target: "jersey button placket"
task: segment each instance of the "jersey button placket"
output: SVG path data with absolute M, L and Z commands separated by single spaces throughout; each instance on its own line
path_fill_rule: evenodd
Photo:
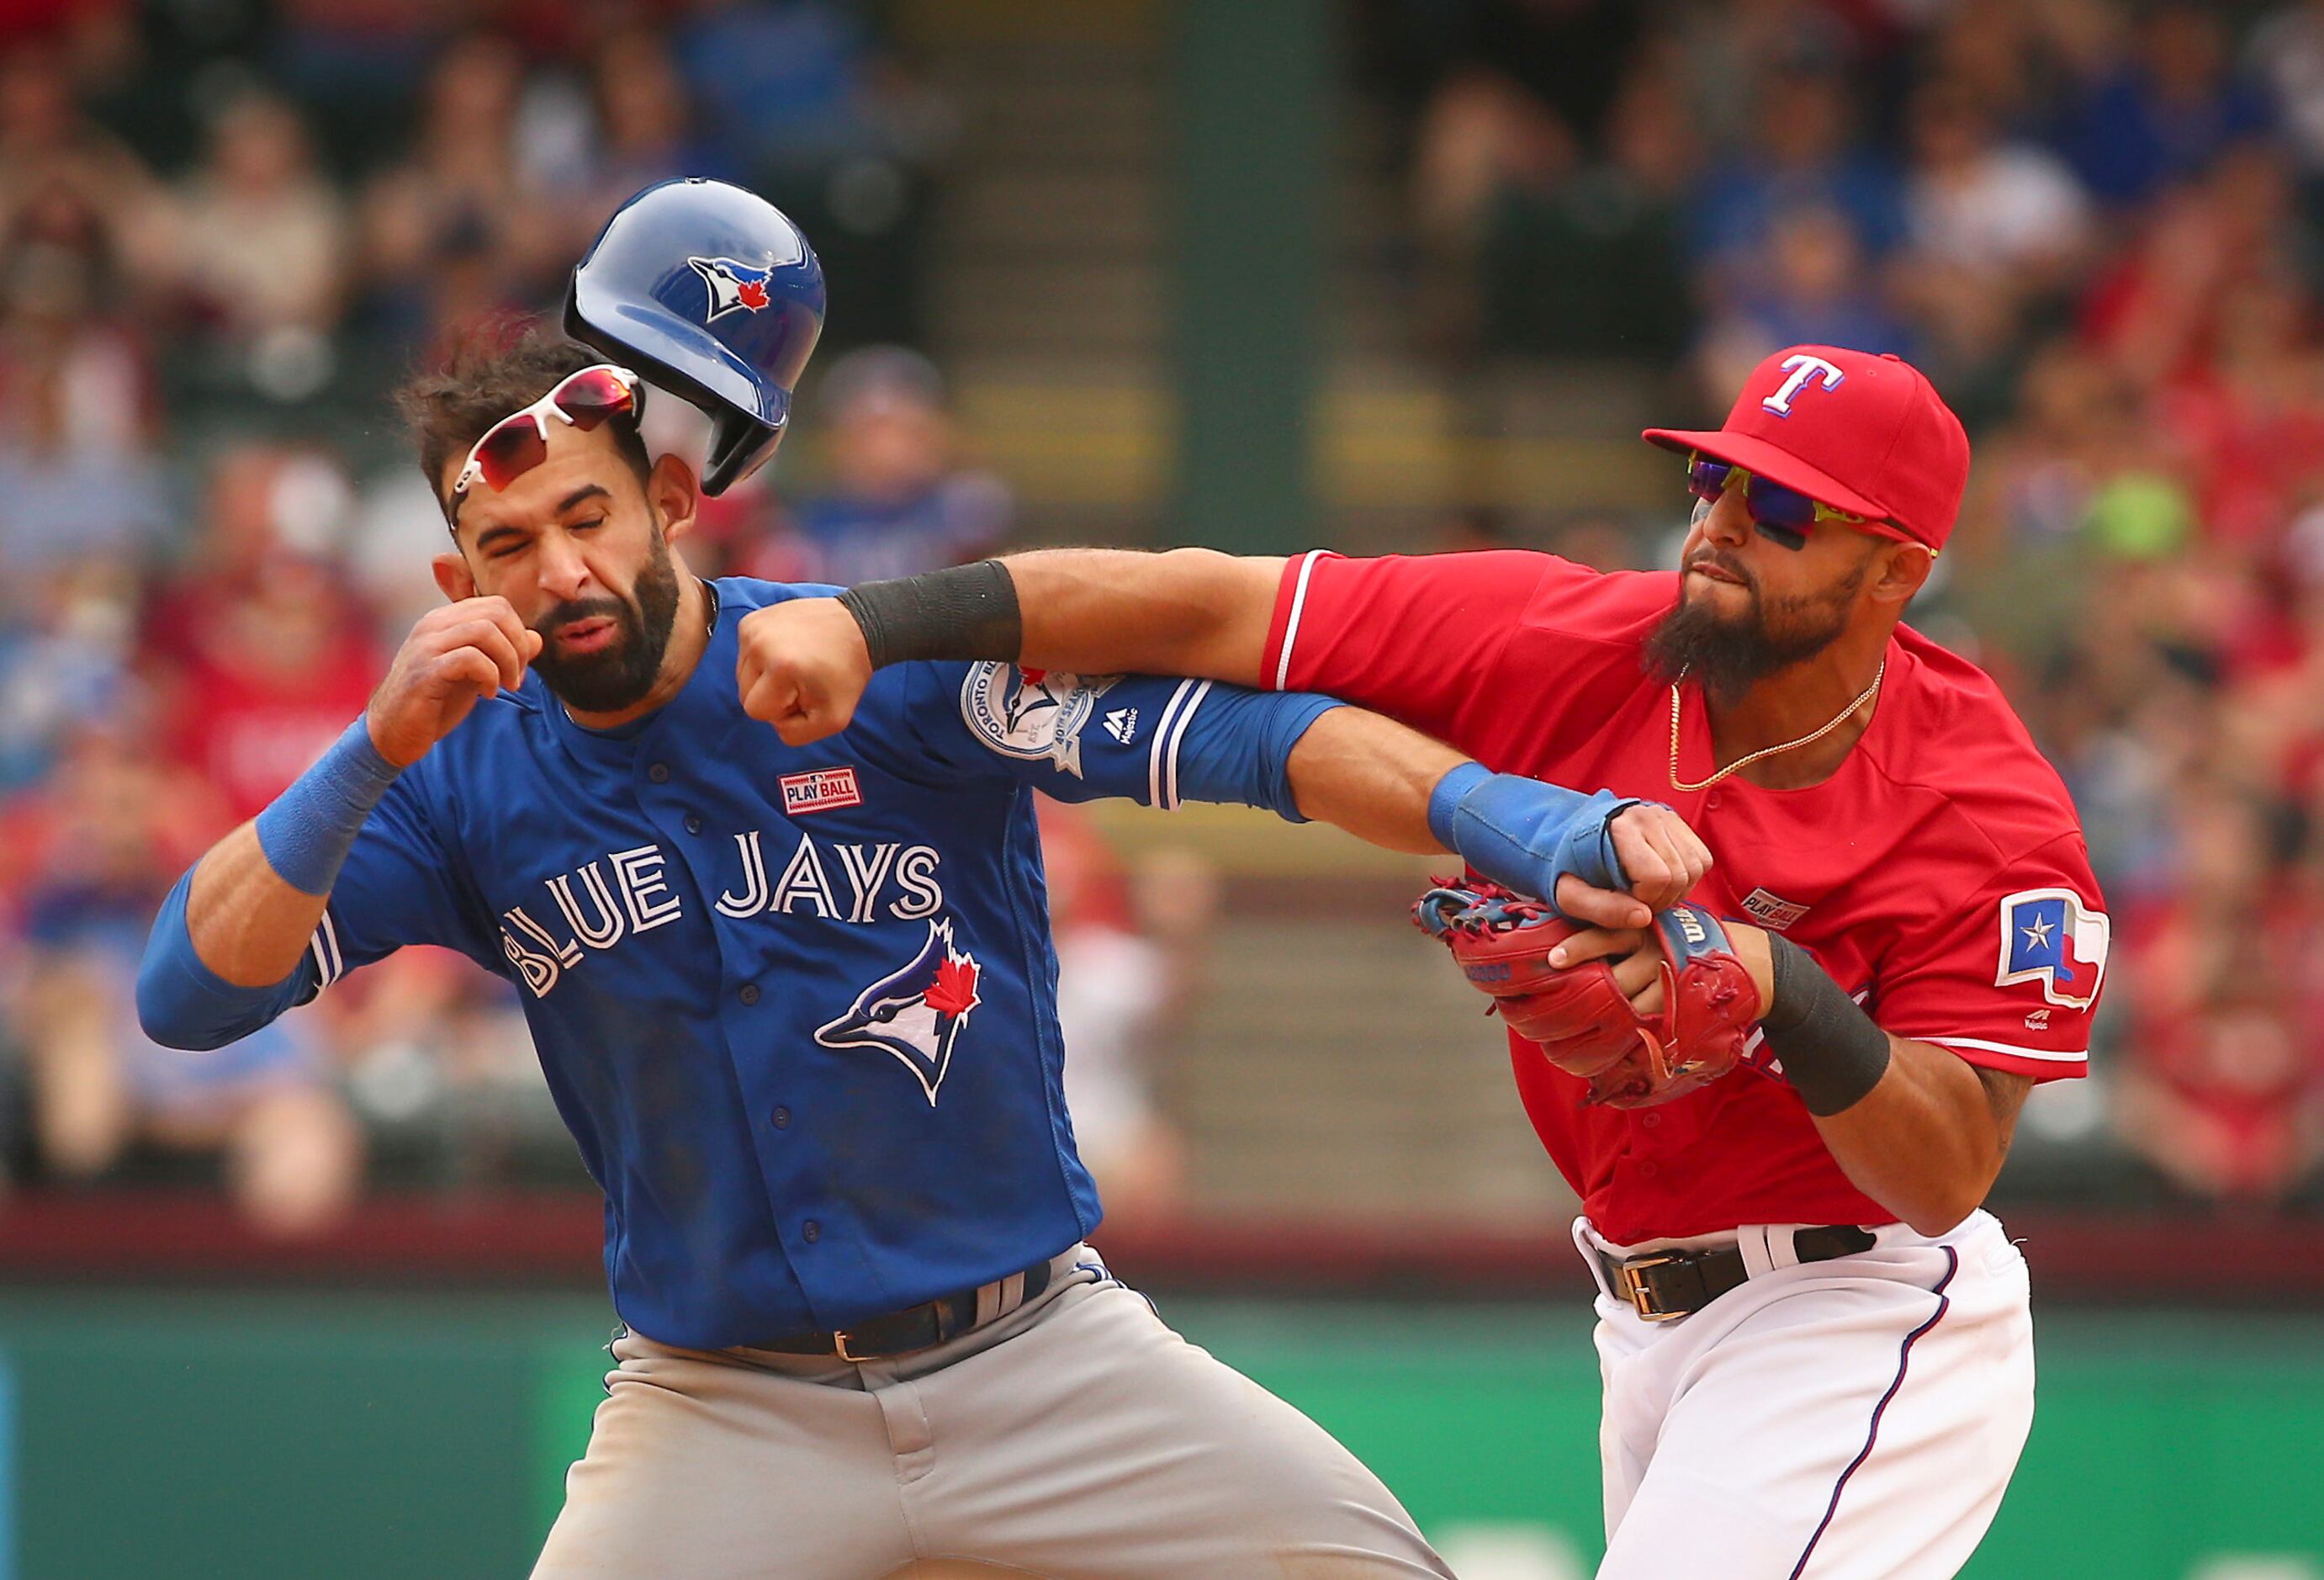
M 650 765 L 646 775 L 652 783 L 659 785 L 668 783 L 671 777 L 671 771 L 668 763 L 657 762 Z
M 807 1243 L 812 1244 L 820 1240 L 820 1225 L 816 1220 L 807 1220 L 802 1226 L 802 1236 Z
M 739 1002 L 746 1007 L 755 1006 L 760 1001 L 761 996 L 761 989 L 755 983 L 746 983 L 740 987 L 737 994 Z
M 773 1127 L 778 1130 L 788 1129 L 791 1120 L 791 1114 L 788 1106 L 778 1106 L 772 1112 L 770 1118 Z

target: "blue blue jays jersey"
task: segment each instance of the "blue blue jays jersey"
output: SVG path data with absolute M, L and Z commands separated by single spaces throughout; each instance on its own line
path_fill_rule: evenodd
M 1141 678 L 1090 679 L 997 664 L 906 664 L 876 673 L 847 731 L 799 749 L 742 713 L 736 688 L 737 622 L 752 608 L 826 590 L 728 578 L 708 651 L 679 695 L 650 716 L 613 733 L 576 726 L 536 676 L 477 710 L 392 784 L 355 841 L 287 1003 L 408 943 L 447 945 L 518 984 L 551 1093 L 605 1199 L 605 1267 L 618 1312 L 649 1337 L 712 1348 L 847 1324 L 1004 1276 L 1068 1246 L 1096 1225 L 1100 1207 L 1063 1104 L 1056 975 L 1031 795 L 1125 796 L 1166 808 L 1199 787 L 1276 785 L 1233 797 L 1283 806 L 1281 760 L 1328 699 L 1260 696 L 1204 682 Z

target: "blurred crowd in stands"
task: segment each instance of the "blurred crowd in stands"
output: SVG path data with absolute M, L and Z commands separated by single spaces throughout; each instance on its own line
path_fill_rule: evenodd
M 125 1180 L 223 1184 L 262 1227 L 290 1234 L 328 1222 L 370 1173 L 482 1180 L 579 1175 L 542 1090 L 511 991 L 447 954 L 414 950 L 247 1041 L 207 1056 L 157 1050 L 138 1034 L 129 990 L 148 918 L 173 876 L 217 836 L 268 803 L 358 711 L 408 624 L 435 598 L 425 567 L 443 544 L 441 517 L 386 411 L 386 391 L 478 322 L 554 305 L 568 267 L 616 204 L 650 181 L 683 173 L 741 179 L 777 200 L 811 233 L 847 307 L 825 339 L 816 409 L 822 476 L 803 493 L 757 485 L 714 503 L 687 550 L 696 569 L 842 582 L 982 555 L 1008 533 L 1011 502 L 997 480 L 955 465 L 944 381 L 918 352 L 921 216 L 949 139 L 948 110 L 844 0 L 664 5 L 318 0 L 268 5 L 57 1 L 0 5 L 0 1148 L 16 1181 Z M 649 411 L 668 445 L 689 443 L 684 410 Z
M 2115 946 L 2097 1103 L 2046 1096 L 2028 1105 L 2028 1127 L 2105 1124 L 2144 1164 L 2123 1186 L 2240 1204 L 2318 1197 L 2324 1141 L 2324 3 L 2158 0 L 1740 0 L 1699 5 L 1591 0 L 1370 0 L 1361 8 L 1370 79 L 1399 107 L 1428 347 L 1456 370 L 1516 353 L 1681 368 L 1700 416 L 1715 422 L 1751 365 L 1781 345 L 1821 341 L 1903 355 L 1927 371 L 1970 427 L 1976 457 L 1966 514 L 1916 619 L 1999 674 L 2078 799 L 2112 911 Z
M 160 893 L 209 839 L 267 803 L 351 718 L 431 587 L 441 518 L 386 414 L 386 389 L 480 319 L 554 303 L 566 269 L 616 202 L 652 179 L 686 172 L 745 180 L 798 217 L 845 293 L 808 390 L 815 457 L 709 506 L 687 552 L 696 569 L 844 583 L 978 557 L 1010 538 L 1008 489 L 963 460 L 922 317 L 926 225 L 955 128 L 945 97 L 847 0 L 21 0 L 0 8 L 0 1151 L 16 1182 L 220 1179 L 257 1224 L 289 1234 L 328 1221 L 367 1178 L 578 1180 L 509 989 L 449 956 L 412 950 L 245 1042 L 211 1055 L 163 1054 L 137 1035 L 127 984 Z M 1402 110 L 1421 350 L 1457 372 L 1509 356 L 1670 368 L 1714 420 L 1744 368 L 1775 345 L 1819 340 L 1905 354 L 1930 372 L 1973 430 L 1972 499 L 1921 621 L 2000 674 L 2079 799 L 2115 922 L 2101 1078 L 2028 1108 L 2035 1170 L 2046 1123 L 2062 1185 L 2233 1205 L 2318 1198 L 2324 1181 L 2324 0 L 2255 6 L 2072 0 L 1348 0 L 1366 91 Z M 1117 1202 L 1167 1205 L 1180 1188 L 1185 1146 L 1157 1110 L 1139 1047 L 1184 995 L 1213 893 L 1198 870 L 1126 867 L 1070 808 L 1045 808 L 1078 1125 Z M 1636 557 L 1636 536 L 1591 527 L 1569 545 L 1601 563 Z M 661 404 L 659 443 L 683 443 L 685 414 Z

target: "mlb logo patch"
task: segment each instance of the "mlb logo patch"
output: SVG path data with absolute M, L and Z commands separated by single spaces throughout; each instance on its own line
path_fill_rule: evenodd
M 2087 1009 L 2099 994 L 2110 938 L 2110 920 L 2105 913 L 2086 909 L 2071 891 L 2049 887 L 2005 896 L 1999 906 L 2000 962 L 1996 985 L 2006 986 L 2025 981 L 2038 982 L 2048 1003 L 2078 1009 Z
M 855 771 L 851 765 L 786 776 L 778 779 L 785 813 L 793 815 L 858 806 L 862 800 Z
M 1807 906 L 1784 900 L 1763 888 L 1757 888 L 1741 901 L 1742 908 L 1757 924 L 1769 930 L 1783 932 L 1806 914 Z

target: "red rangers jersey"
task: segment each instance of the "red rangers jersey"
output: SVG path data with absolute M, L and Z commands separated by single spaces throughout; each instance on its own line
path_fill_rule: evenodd
M 1943 1045 L 1970 1064 L 2048 1079 L 2086 1074 L 2090 1018 L 2104 975 L 2109 926 L 2070 796 L 1988 675 L 1914 631 L 1897 628 L 1873 720 L 1831 778 L 1811 788 L 1772 791 L 1734 777 L 1693 794 L 1675 790 L 1670 770 L 1672 689 L 1646 675 L 1641 644 L 1678 596 L 1675 573 L 1598 573 L 1551 556 L 1518 550 L 1354 560 L 1319 551 L 1291 560 L 1280 588 L 1264 663 L 1272 687 L 1332 693 L 1434 734 L 1495 770 L 1672 804 L 1704 838 L 1717 864 L 1692 898 L 1721 913 L 1781 933 L 1804 948 L 1891 1033 Z M 1754 1067 L 1656 1108 L 1582 1107 L 1584 1086 L 1512 1037 L 1512 1066 L 1528 1116 L 1600 1233 L 1618 1243 L 1707 1234 L 1752 1223 L 1889 1223 L 1896 1216 L 1849 1184 L 1788 1085 Z M 1690 684 L 1682 688 L 1679 776 L 1696 783 L 1715 772 L 1704 700 Z

